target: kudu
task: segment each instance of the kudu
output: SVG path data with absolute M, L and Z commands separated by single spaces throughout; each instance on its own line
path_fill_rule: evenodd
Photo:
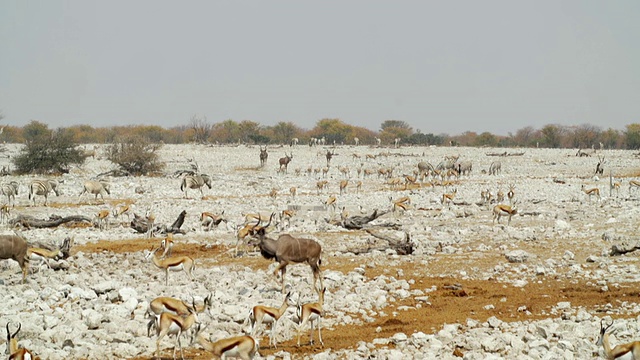
M 265 145 L 264 150 L 261 146 L 260 149 L 260 156 L 259 154 L 260 162 L 260 167 L 264 167 L 268 158 L 268 155 L 267 148 Z
M 313 273 L 314 279 L 313 287 L 316 292 L 320 290 L 316 286 L 318 278 L 320 282 L 320 289 L 324 287 L 320 268 L 322 248 L 319 243 L 311 239 L 301 238 L 297 238 L 287 234 L 281 234 L 277 240 L 266 237 L 266 231 L 270 224 L 271 218 L 269 224 L 257 230 L 248 244 L 258 246 L 263 257 L 267 259 L 275 259 L 279 264 L 274 271 L 276 278 L 279 271 L 281 275 L 282 293 L 285 294 L 285 284 L 286 266 L 290 263 L 306 263 L 310 266 Z M 260 223 L 259 218 L 254 227 L 258 227 Z
M 27 255 L 28 245 L 23 237 L 15 235 L 0 235 L 0 259 L 12 259 L 18 262 L 22 270 L 23 276 L 22 282 L 25 283 L 28 269 L 29 259 Z
M 284 171 L 287 172 L 288 165 L 290 161 L 291 161 L 293 157 L 292 153 L 289 155 L 288 156 L 285 152 L 285 157 L 279 159 L 280 171 L 284 166 Z

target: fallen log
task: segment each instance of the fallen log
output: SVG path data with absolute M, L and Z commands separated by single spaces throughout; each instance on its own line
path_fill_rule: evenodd
M 640 249 L 640 242 L 636 241 L 635 242 L 629 241 L 625 241 L 618 244 L 616 244 L 612 245 L 610 252 L 610 256 L 622 255 Z
M 47 228 L 56 227 L 60 225 L 69 223 L 74 222 L 87 223 L 92 224 L 92 219 L 86 216 L 78 215 L 63 217 L 56 215 L 50 215 L 49 219 L 39 219 L 32 216 L 26 215 L 18 215 L 17 217 L 9 220 L 9 225 L 14 226 L 19 225 L 25 228 Z
M 366 232 L 372 236 L 386 241 L 389 243 L 389 247 L 396 251 L 397 255 L 408 255 L 413 253 L 413 244 L 411 241 L 409 233 L 405 232 L 404 237 L 400 239 L 386 235 L 372 229 L 365 229 Z
M 185 231 L 180 229 L 184 222 L 186 215 L 186 210 L 183 210 L 179 215 L 177 219 L 170 226 L 164 225 L 155 225 L 152 232 L 159 234 L 166 234 L 170 233 L 177 234 L 186 234 Z M 134 214 L 134 218 L 131 222 L 129 226 L 139 233 L 147 233 L 149 226 L 148 221 L 145 217 Z
M 345 219 L 335 220 L 328 220 L 330 224 L 341 226 L 347 229 L 355 230 L 362 229 L 370 222 L 387 213 L 389 211 L 379 211 L 376 208 L 371 215 L 367 216 L 357 215 L 349 217 Z

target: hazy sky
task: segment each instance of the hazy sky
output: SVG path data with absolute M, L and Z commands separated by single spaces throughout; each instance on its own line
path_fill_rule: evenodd
M 1 123 L 22 126 L 34 118 L 55 127 L 82 124 L 97 126 L 155 124 L 167 127 L 187 124 L 194 114 L 207 117 L 210 122 L 251 120 L 266 125 L 289 121 L 309 130 L 322 118 L 338 118 L 346 123 L 378 130 L 383 120 L 402 120 L 425 133 L 459 134 L 465 130 L 506 134 L 527 126 L 539 128 L 546 124 L 578 125 L 587 123 L 605 128 L 624 129 L 624 125 L 640 121 L 640 1 L 349 1 L 84 1 L 0 1 L 0 109 L 5 117 Z

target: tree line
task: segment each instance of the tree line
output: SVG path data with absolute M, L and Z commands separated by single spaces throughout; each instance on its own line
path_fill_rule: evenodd
M 568 126 L 549 124 L 539 129 L 529 126 L 517 130 L 515 134 L 498 135 L 487 132 L 478 133 L 469 131 L 456 135 L 425 133 L 420 130 L 415 130 L 403 120 L 384 120 L 377 131 L 362 127 L 348 124 L 339 119 L 320 119 L 312 129 L 304 129 L 291 122 L 280 122 L 272 126 L 265 126 L 251 120 L 236 121 L 231 119 L 215 123 L 208 121 L 205 117 L 193 116 L 187 124 L 168 128 L 152 125 L 97 127 L 86 125 L 77 125 L 58 129 L 55 131 L 73 143 L 84 144 L 96 143 L 103 144 L 111 144 L 125 137 L 142 137 L 153 143 L 181 144 L 186 143 L 217 144 L 290 144 L 293 138 L 298 138 L 298 144 L 306 144 L 313 138 L 324 138 L 326 144 L 354 144 L 354 138 L 358 138 L 362 145 L 376 144 L 376 138 L 380 138 L 383 145 L 393 144 L 395 139 L 399 139 L 402 145 L 453 145 L 483 147 L 533 147 L 556 148 L 581 148 L 636 149 L 640 148 L 640 124 L 636 123 L 626 125 L 625 130 L 605 129 L 591 125 Z M 29 133 L 49 128 L 46 124 L 35 120 L 22 127 L 6 125 L 0 135 L 0 141 L 11 143 L 25 143 L 33 134 Z

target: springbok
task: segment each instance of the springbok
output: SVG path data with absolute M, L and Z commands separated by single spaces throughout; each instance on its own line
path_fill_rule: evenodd
M 306 263 L 310 266 L 313 273 L 314 279 L 313 287 L 315 291 L 319 291 L 316 285 L 319 278 L 320 284 L 320 289 L 324 287 L 320 268 L 322 248 L 319 243 L 311 239 L 301 238 L 297 238 L 287 234 L 281 234 L 277 240 L 266 237 L 266 231 L 271 221 L 271 218 L 267 225 L 256 230 L 249 243 L 259 247 L 264 258 L 269 260 L 273 259 L 279 263 L 274 272 L 275 277 L 280 271 L 282 286 L 282 293 L 285 294 L 285 284 L 286 266 L 290 263 Z M 260 223 L 260 219 L 254 226 L 256 229 Z
M 39 357 L 35 357 L 32 352 L 25 348 L 18 346 L 17 339 L 16 337 L 19 332 L 21 328 L 20 322 L 15 333 L 11 334 L 9 327 L 9 321 L 6 325 L 7 335 L 7 349 L 6 353 L 9 355 L 9 360 L 26 360 L 39 359 Z
M 319 341 L 322 346 L 324 346 L 321 334 L 321 319 L 324 315 L 323 305 L 326 288 L 323 287 L 319 294 L 319 301 L 315 303 L 310 303 L 302 304 L 298 303 L 297 308 L 297 314 L 299 321 L 297 336 L 297 345 L 299 348 L 302 330 L 308 322 L 310 325 L 310 345 L 314 343 L 313 337 L 314 323 L 318 330 Z
M 207 351 L 213 354 L 214 359 L 225 359 L 229 357 L 240 358 L 243 360 L 248 360 L 253 359 L 259 348 L 259 342 L 254 338 L 248 335 L 225 338 L 212 342 L 204 338 L 204 336 L 200 334 L 200 328 L 199 324 L 196 333 L 197 342 Z
M 251 330 L 251 336 L 255 336 L 260 333 L 262 324 L 271 324 L 270 337 L 270 344 L 277 348 L 277 339 L 276 335 L 277 324 L 279 320 L 284 314 L 289 306 L 293 304 L 290 303 L 291 292 L 287 293 L 281 306 L 278 308 L 260 305 L 254 306 L 250 311 L 249 315 L 245 321 L 244 325 L 250 324 Z
M 625 359 L 640 360 L 640 341 L 635 341 L 623 344 L 619 344 L 612 349 L 609 340 L 609 333 L 607 333 L 608 329 L 613 325 L 613 321 L 606 328 L 603 324 L 603 320 L 601 320 L 601 325 L 600 334 L 598 339 L 595 345 L 603 346 L 604 351 L 606 358 L 611 360 L 618 359 L 622 360 L 623 358 Z M 632 355 L 629 357 L 624 355 L 628 355 Z

